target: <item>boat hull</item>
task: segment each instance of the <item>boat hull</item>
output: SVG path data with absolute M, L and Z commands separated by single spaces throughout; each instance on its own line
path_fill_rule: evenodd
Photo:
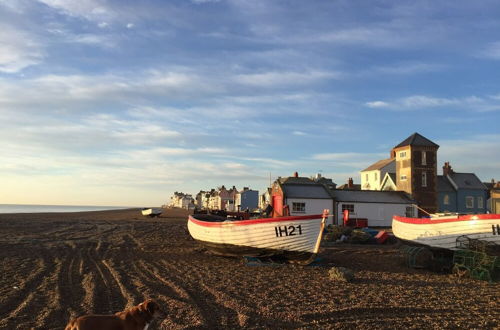
M 453 216 L 434 218 L 409 218 L 397 216 L 393 216 L 392 226 L 392 230 L 395 236 L 402 240 L 420 245 L 424 245 L 434 248 L 453 250 L 457 250 L 457 238 L 461 236 L 466 236 L 471 239 L 477 239 L 494 243 L 500 244 L 500 214 L 479 214 L 477 215 Z
M 307 260 L 318 251 L 324 224 L 323 215 L 311 215 L 313 216 L 290 217 L 217 222 L 207 221 L 191 216 L 188 220 L 188 229 L 192 237 L 208 248 L 212 253 L 228 256 L 245 256 L 260 257 L 280 255 L 292 260 Z
M 157 217 L 161 215 L 162 211 L 161 209 L 153 208 L 145 208 L 141 210 L 142 215 L 145 216 L 153 217 Z

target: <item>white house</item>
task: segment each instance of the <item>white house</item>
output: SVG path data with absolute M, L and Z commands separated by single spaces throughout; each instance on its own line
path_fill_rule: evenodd
M 329 190 L 334 200 L 334 211 L 336 224 L 341 225 L 343 222 L 343 214 L 344 210 L 348 209 L 350 218 L 359 218 L 368 220 L 368 226 L 375 227 L 391 227 L 392 223 L 392 217 L 396 215 L 412 217 L 417 214 L 415 203 L 407 193 L 399 191 L 387 191 L 345 190 Z
M 190 194 L 185 194 L 181 192 L 175 192 L 173 196 L 171 197 L 170 206 L 180 208 L 189 209 L 194 207 L 194 200 Z
M 367 168 L 360 172 L 361 178 L 361 190 L 380 190 L 382 181 L 386 173 L 396 173 L 396 163 L 394 158 L 387 159 L 381 160 L 373 164 Z
M 271 198 L 274 216 L 281 216 L 287 213 L 285 209 L 288 209 L 289 214 L 293 216 L 319 214 L 323 213 L 324 209 L 333 210 L 333 201 L 325 185 L 318 183 L 311 179 L 306 177 L 299 177 L 297 173 L 292 177 L 280 178 L 274 182 L 272 187 Z M 332 224 L 332 217 L 328 217 L 326 224 Z

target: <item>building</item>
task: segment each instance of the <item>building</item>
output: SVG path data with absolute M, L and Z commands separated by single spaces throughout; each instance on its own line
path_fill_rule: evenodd
M 415 202 L 407 193 L 399 191 L 381 191 L 359 190 L 348 190 L 334 189 L 336 190 L 329 190 L 334 202 L 333 214 L 335 215 L 334 219 L 334 223 L 338 225 L 343 225 L 343 211 L 348 209 L 350 218 L 356 218 L 367 219 L 368 226 L 375 227 L 390 227 L 392 224 L 392 216 L 397 215 L 411 217 L 416 216 L 416 211 Z
M 496 182 L 493 178 L 490 183 L 485 183 L 486 188 L 487 186 L 488 192 L 488 198 L 487 203 L 488 211 L 491 213 L 496 214 L 500 214 L 500 182 Z
M 422 209 L 429 213 L 434 213 L 438 211 L 437 172 L 437 155 L 438 145 L 417 133 L 415 133 L 393 148 L 391 152 L 391 158 L 395 159 L 396 169 L 396 187 L 398 191 L 404 191 L 412 196 L 412 197 Z M 419 211 L 419 217 L 427 214 Z
M 271 205 L 271 200 L 272 188 L 268 187 L 270 188 L 266 188 L 265 192 L 259 197 L 259 208 L 262 210 L 267 209 L 265 208 L 269 205 Z
M 279 217 L 287 214 L 296 216 L 301 215 L 320 214 L 326 209 L 333 210 L 333 200 L 325 185 L 315 182 L 313 179 L 305 177 L 299 177 L 296 171 L 292 177 L 283 178 L 279 178 L 272 184 L 271 199 L 271 205 L 273 208 L 273 217 Z M 332 222 L 332 218 L 328 217 L 327 224 Z
M 190 194 L 185 194 L 181 192 L 174 192 L 174 194 L 170 199 L 169 207 L 174 207 L 186 209 L 190 209 L 194 208 L 194 200 Z
M 396 174 L 395 172 L 393 173 L 386 173 L 382 181 L 381 185 L 380 190 L 385 191 L 395 191 L 397 190 L 396 181 Z
M 243 211 L 248 210 L 252 211 L 256 210 L 259 206 L 259 195 L 258 191 L 249 189 L 248 187 L 244 187 L 243 190 L 237 193 L 235 201 L 236 211 Z
M 474 173 L 458 173 L 453 170 L 448 161 L 443 165 L 443 175 L 438 177 L 438 203 L 440 212 L 452 212 L 478 214 L 486 213 L 487 209 L 488 189 L 479 179 Z
M 346 184 L 341 185 L 336 188 L 336 189 L 345 190 L 361 190 L 361 184 L 354 184 L 353 179 L 354 178 L 349 178 Z
M 396 173 L 396 163 L 394 158 L 389 158 L 378 161 L 367 168 L 360 172 L 361 178 L 361 190 L 381 190 L 381 186 L 384 176 L 388 173 Z

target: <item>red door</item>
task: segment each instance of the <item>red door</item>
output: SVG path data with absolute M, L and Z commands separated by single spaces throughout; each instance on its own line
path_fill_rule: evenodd
M 272 204 L 274 211 L 274 216 L 282 216 L 283 214 L 283 203 L 282 196 L 278 195 L 273 195 L 273 204 Z

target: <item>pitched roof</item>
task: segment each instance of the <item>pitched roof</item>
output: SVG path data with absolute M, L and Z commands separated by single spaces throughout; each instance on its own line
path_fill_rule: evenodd
M 437 178 L 437 188 L 438 192 L 453 192 L 455 191 L 454 187 L 450 184 L 449 180 L 444 176 L 442 175 L 438 175 Z
M 439 148 L 439 145 L 436 144 L 418 133 L 415 132 L 415 133 L 410 136 L 402 142 L 396 146 L 394 147 L 397 148 L 410 145 L 411 146 L 426 146 L 435 147 Z
M 376 203 L 406 204 L 415 203 L 407 193 L 400 191 L 385 191 L 363 190 L 330 190 L 332 197 L 338 202 L 353 202 Z
M 487 190 L 487 188 L 479 179 L 474 173 L 457 173 L 455 172 L 448 175 L 452 185 L 457 189 L 464 189 L 483 190 Z
M 330 199 L 331 197 L 323 185 L 317 184 L 312 185 L 308 184 L 290 184 L 284 185 L 282 187 L 286 198 L 299 198 L 320 199 Z
M 384 190 L 385 186 L 387 185 L 389 181 L 392 183 L 392 186 L 396 187 L 396 173 L 388 172 L 387 172 L 382 179 L 381 188 L 380 190 Z
M 278 180 L 280 184 L 308 184 L 315 185 L 318 184 L 311 179 L 306 177 L 292 177 L 294 176 L 290 177 L 280 178 Z
M 361 184 L 352 184 L 352 188 L 351 186 L 350 188 L 348 184 L 343 184 L 339 186 L 338 185 L 337 189 L 346 190 L 361 190 Z
M 376 170 L 380 169 L 388 165 L 392 162 L 396 162 L 394 158 L 390 158 L 386 159 L 380 160 L 375 163 L 371 165 L 367 168 L 360 172 L 375 170 Z

